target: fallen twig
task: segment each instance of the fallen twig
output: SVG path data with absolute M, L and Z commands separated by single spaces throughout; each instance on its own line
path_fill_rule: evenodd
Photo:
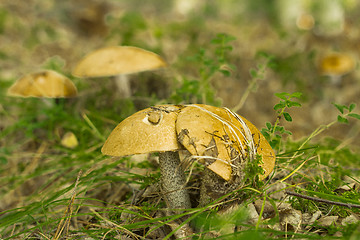
M 286 194 L 302 198 L 310 200 L 324 203 L 333 205 L 342 206 L 350 208 L 360 208 L 360 205 L 356 204 L 346 203 L 339 202 L 323 199 L 315 197 L 309 196 L 302 194 L 290 191 L 285 191 Z

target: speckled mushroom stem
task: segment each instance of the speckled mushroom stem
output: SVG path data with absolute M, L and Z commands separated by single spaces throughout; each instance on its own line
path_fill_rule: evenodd
M 215 173 L 211 170 L 207 168 L 205 168 L 203 174 L 200 190 L 200 192 L 199 207 L 203 207 L 224 195 L 230 192 L 235 188 L 229 184 Z
M 190 198 L 188 192 L 185 188 L 186 180 L 185 175 L 180 165 L 180 161 L 179 157 L 178 152 L 173 152 L 167 151 L 169 152 L 163 152 L 159 154 L 159 160 L 161 175 L 161 185 L 162 191 L 164 195 L 165 200 L 169 208 L 176 209 L 187 209 L 191 208 Z

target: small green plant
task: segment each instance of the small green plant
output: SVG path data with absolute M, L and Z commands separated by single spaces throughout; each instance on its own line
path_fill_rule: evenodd
M 172 96 L 173 100 L 177 103 L 182 101 L 194 103 L 201 103 L 219 106 L 221 102 L 215 96 L 215 91 L 211 84 L 212 77 L 218 72 L 222 73 L 225 76 L 230 76 L 232 71 L 236 67 L 227 61 L 228 55 L 232 50 L 233 48 L 230 44 L 230 42 L 237 39 L 227 34 L 220 33 L 210 42 L 213 47 L 213 56 L 209 56 L 208 52 L 205 48 L 201 48 L 197 54 L 189 58 L 192 61 L 200 65 L 198 70 L 199 78 L 190 80 L 184 77 L 182 86 L 175 91 L 175 95 Z
M 262 156 L 258 154 L 256 154 L 255 159 L 251 160 L 253 161 L 248 161 L 246 166 L 245 167 L 244 171 L 246 175 L 245 178 L 246 183 L 245 185 L 255 186 L 256 188 L 260 188 L 265 184 L 260 180 L 259 176 L 262 174 L 264 174 L 264 171 L 260 164 L 263 163 L 262 158 Z
M 264 52 L 259 52 L 260 53 L 257 53 L 258 57 L 262 57 L 263 59 L 262 63 L 257 64 L 256 68 L 251 68 L 249 72 L 251 77 L 251 79 L 249 82 L 248 86 L 242 95 L 242 96 L 239 102 L 232 110 L 236 112 L 241 109 L 246 101 L 246 100 L 251 92 L 255 92 L 257 89 L 257 85 L 260 80 L 264 80 L 265 78 L 265 74 L 268 67 L 272 65 L 272 62 L 274 57 Z
M 353 111 L 356 107 L 356 105 L 355 103 L 351 103 L 349 106 L 333 103 L 334 106 L 338 109 L 341 114 L 342 115 L 338 115 L 337 120 L 338 122 L 343 123 L 349 123 L 347 116 L 348 117 L 354 118 L 360 120 L 360 114 L 353 113 Z M 344 112 L 348 111 L 347 112 L 347 113 Z
M 299 91 L 291 94 L 284 92 L 282 93 L 277 93 L 274 95 L 281 99 L 280 102 L 275 105 L 274 109 L 277 113 L 277 117 L 274 125 L 269 122 L 266 123 L 266 128 L 263 128 L 261 131 L 270 144 L 272 148 L 280 152 L 281 148 L 281 141 L 283 135 L 292 135 L 292 133 L 286 130 L 285 127 L 280 125 L 280 121 L 283 117 L 287 122 L 292 122 L 292 118 L 290 114 L 285 110 L 292 107 L 301 107 L 300 103 L 292 99 L 299 99 L 302 95 Z
M 47 59 L 46 60 L 43 64 L 43 68 L 46 69 L 48 69 L 56 71 L 60 73 L 63 73 L 63 69 L 66 63 L 66 61 L 61 57 L 57 55 L 55 56 L 53 56 Z
M 337 116 L 337 120 L 335 120 L 325 125 L 322 125 L 315 129 L 305 140 L 298 149 L 299 150 L 303 148 L 310 140 L 324 131 L 328 129 L 332 126 L 337 123 L 348 123 L 348 118 L 354 118 L 360 120 L 360 115 L 352 112 L 356 108 L 356 104 L 352 103 L 349 106 L 332 103 L 338 109 L 341 114 Z M 296 152 L 292 158 L 294 158 L 297 154 Z M 347 112 L 344 111 L 346 110 Z

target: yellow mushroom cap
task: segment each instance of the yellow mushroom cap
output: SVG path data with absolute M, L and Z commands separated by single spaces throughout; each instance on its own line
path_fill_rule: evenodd
M 307 13 L 302 13 L 297 17 L 296 24 L 299 29 L 304 30 L 309 30 L 313 28 L 315 23 L 315 21 L 312 15 Z
M 322 58 L 320 61 L 319 67 L 322 74 L 327 75 L 343 75 L 352 71 L 355 67 L 355 63 L 354 59 L 350 56 L 345 54 L 337 53 L 332 53 Z
M 166 66 L 165 61 L 158 55 L 152 52 L 140 48 L 129 46 L 111 46 L 96 50 L 86 56 L 78 63 L 73 72 L 73 75 L 79 77 L 100 77 L 113 76 L 123 74 L 128 74 L 161 68 Z
M 122 156 L 145 153 L 157 152 L 174 151 L 183 149 L 181 145 L 178 143 L 175 128 L 175 122 L 179 112 L 182 107 L 173 105 L 161 105 L 142 110 L 130 116 L 119 123 L 109 136 L 101 150 L 103 154 L 114 156 Z
M 72 148 L 70 149 L 77 147 L 79 143 L 76 136 L 73 132 L 66 132 L 62 138 L 61 141 L 61 145 L 67 148 Z
M 212 106 L 197 104 L 183 106 L 181 105 L 162 105 L 149 108 L 140 111 L 130 116 L 117 125 L 106 141 L 101 150 L 103 154 L 114 156 L 123 156 L 143 153 L 173 151 L 179 150 L 184 148 L 189 151 L 193 158 L 211 160 L 207 167 L 228 182 L 232 175 L 232 161 L 237 157 L 246 157 L 250 155 L 261 154 L 263 163 L 261 165 L 265 172 L 261 177 L 262 179 L 269 175 L 273 169 L 275 164 L 275 154 L 271 147 L 264 137 L 256 127 L 245 119 L 225 108 L 218 108 Z
M 75 97 L 77 94 L 77 90 L 75 86 L 71 80 L 61 74 L 51 70 L 45 70 L 29 74 L 19 79 L 9 88 L 7 93 L 9 96 L 32 97 L 60 98 L 71 97 Z
M 269 175 L 273 169 L 275 164 L 275 154 L 271 147 L 264 137 L 255 126 L 245 119 L 225 108 L 218 108 L 212 106 L 197 104 L 187 106 L 179 113 L 176 124 L 176 129 L 179 140 L 189 152 L 195 156 L 210 156 L 209 160 L 214 159 L 207 167 L 225 180 L 230 180 L 232 172 L 231 163 L 238 154 L 249 155 L 248 151 L 253 151 L 253 154 L 261 154 L 263 163 L 261 165 L 265 172 L 260 178 L 262 179 Z

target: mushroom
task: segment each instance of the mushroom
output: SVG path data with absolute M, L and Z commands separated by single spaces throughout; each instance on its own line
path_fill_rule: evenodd
M 205 172 L 200 192 L 200 205 L 202 206 L 244 185 L 245 176 L 244 172 L 248 161 L 253 161 L 258 153 L 262 156 L 262 163 L 260 164 L 264 171 L 260 178 L 263 179 L 270 174 L 274 167 L 275 163 L 275 155 L 273 150 L 264 137 L 256 127 L 247 120 L 226 108 L 219 108 L 211 106 L 198 104 L 194 104 L 186 106 L 177 117 L 176 126 L 179 141 L 192 155 L 192 159 L 198 159 L 203 162 L 206 166 Z
M 301 30 L 311 30 L 314 26 L 315 22 L 314 18 L 311 14 L 307 13 L 303 13 L 299 15 L 296 20 L 296 26 Z
M 269 144 L 260 132 L 250 122 L 227 109 L 198 104 L 190 105 L 161 105 L 145 109 L 134 114 L 124 120 L 113 130 L 102 148 L 102 153 L 107 155 L 120 156 L 153 152 L 159 152 L 159 160 L 161 175 L 161 184 L 168 207 L 173 208 L 190 208 L 189 196 L 185 188 L 186 180 L 180 164 L 179 155 L 175 151 L 186 149 L 191 154 L 191 158 L 204 163 L 206 167 L 204 178 L 201 189 L 200 205 L 204 205 L 210 201 L 230 192 L 238 187 L 242 186 L 245 175 L 244 170 L 248 162 L 255 159 L 256 154 L 262 154 L 262 160 L 261 167 L 265 170 L 260 179 L 266 178 L 273 169 L 275 162 L 275 155 Z
M 73 149 L 73 148 L 77 147 L 79 143 L 76 136 L 73 132 L 66 132 L 63 136 L 61 140 L 61 145 L 67 148 Z
M 341 81 L 341 77 L 346 74 L 354 70 L 355 66 L 355 62 L 353 58 L 350 56 L 345 54 L 339 53 L 332 53 L 320 59 L 319 68 L 320 72 L 324 75 L 326 75 L 330 77 L 332 83 L 335 84 L 339 84 Z
M 94 51 L 83 58 L 77 65 L 73 71 L 73 75 L 77 77 L 87 78 L 106 77 L 114 76 L 119 93 L 124 99 L 131 96 L 130 82 L 129 81 L 128 74 L 152 70 L 164 67 L 166 66 L 165 61 L 158 55 L 152 52 L 140 48 L 129 46 L 112 46 L 106 47 Z
M 63 75 L 57 72 L 50 70 L 43 70 L 26 75 L 19 79 L 8 89 L 7 94 L 10 96 L 31 97 L 48 98 L 60 98 L 75 97 L 77 94 L 77 90 L 75 86 L 72 81 Z
M 179 156 L 177 151 L 183 149 L 177 140 L 175 125 L 176 119 L 183 106 L 169 105 L 161 105 L 142 110 L 130 116 L 124 120 L 112 131 L 101 150 L 103 154 L 114 156 L 123 156 L 137 154 L 159 152 L 159 161 L 161 176 L 161 188 L 168 207 L 174 209 L 187 208 L 191 207 L 189 196 L 185 187 L 186 181 L 184 173 L 181 168 Z

